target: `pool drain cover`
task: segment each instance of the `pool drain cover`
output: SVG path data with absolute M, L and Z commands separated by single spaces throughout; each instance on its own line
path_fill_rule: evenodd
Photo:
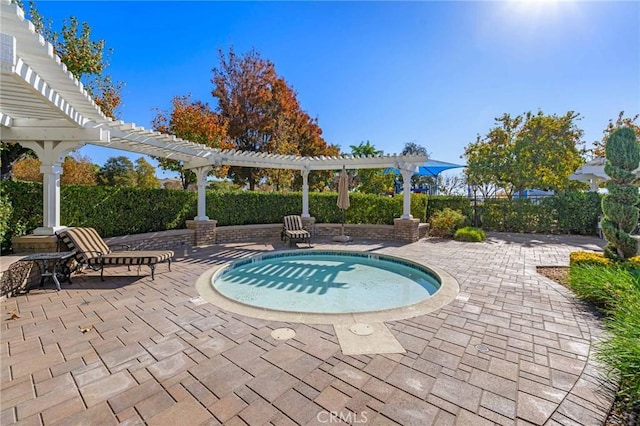
M 296 336 L 295 330 L 294 330 L 290 328 L 279 328 L 271 331 L 271 337 L 272 337 L 277 340 L 287 340 L 292 338 Z
M 372 334 L 373 333 L 373 329 L 369 324 L 357 323 L 350 327 L 349 330 L 354 334 L 361 336 L 367 336 Z
M 489 352 L 490 350 L 488 346 L 481 344 L 477 344 L 479 345 L 475 345 L 475 347 L 479 352 L 484 353 Z

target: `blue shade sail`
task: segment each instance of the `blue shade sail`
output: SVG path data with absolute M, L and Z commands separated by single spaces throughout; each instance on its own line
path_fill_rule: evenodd
M 442 172 L 450 169 L 466 167 L 466 166 L 457 164 L 434 160 L 428 160 L 424 165 L 420 166 L 418 171 L 414 174 L 425 175 L 435 177 L 439 175 Z M 399 170 L 394 168 L 386 168 L 384 172 L 389 173 L 400 174 Z

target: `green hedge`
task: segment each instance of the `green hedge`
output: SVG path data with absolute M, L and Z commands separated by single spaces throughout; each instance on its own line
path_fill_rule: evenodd
M 433 214 L 446 208 L 458 211 L 472 220 L 473 216 L 473 205 L 467 197 L 461 196 L 442 196 L 436 195 L 434 196 L 429 196 L 428 201 L 426 205 L 425 222 L 429 220 Z
M 103 237 L 185 228 L 185 221 L 197 215 L 197 193 L 178 190 L 146 189 L 93 186 L 61 186 L 61 223 L 67 226 L 94 226 Z M 538 200 L 488 200 L 477 206 L 482 229 L 515 232 L 595 234 L 597 228 L 597 218 L 601 214 L 599 194 L 570 192 Z M 273 193 L 242 191 L 207 191 L 207 215 L 223 226 L 262 223 L 280 223 L 285 215 L 302 212 L 302 193 Z M 8 217 L 8 223 L 3 236 L 0 216 L 0 234 L 3 252 L 10 250 L 10 237 L 27 234 L 42 224 L 42 184 L 36 183 L 1 181 L 0 186 L 0 213 Z M 357 193 L 350 194 L 351 206 L 346 212 L 346 223 L 393 224 L 393 220 L 402 214 L 402 196 L 388 197 Z M 411 194 L 411 215 L 426 223 L 433 214 L 446 208 L 460 211 L 471 220 L 473 219 L 473 203 L 463 196 L 427 196 L 423 194 Z M 342 221 L 342 212 L 336 207 L 337 193 L 310 193 L 310 212 L 318 223 L 337 223 Z
M 104 237 L 159 231 L 186 227 L 185 221 L 197 216 L 197 193 L 178 190 L 146 189 L 100 186 L 72 186 L 61 186 L 61 223 L 70 226 L 92 226 Z M 301 213 L 302 207 L 302 193 L 273 193 L 242 191 L 207 191 L 207 216 L 218 221 L 219 225 L 238 225 L 262 223 L 280 223 L 284 215 Z M 3 181 L 0 185 L 0 190 L 4 197 L 0 200 L 0 211 L 6 210 L 9 224 L 2 238 L 2 250 L 6 253 L 10 248 L 11 237 L 27 234 L 42 224 L 42 185 L 38 183 Z M 346 213 L 346 223 L 393 224 L 393 219 L 402 215 L 402 197 L 381 197 L 368 194 L 352 193 L 351 206 Z M 342 212 L 336 207 L 337 193 L 310 193 L 310 212 L 319 223 L 333 223 L 342 221 Z M 413 194 L 411 202 L 412 215 L 424 222 L 426 218 L 427 197 L 421 194 Z
M 479 214 L 483 229 L 507 232 L 558 233 L 592 235 L 596 234 L 598 217 L 601 213 L 600 200 L 600 194 L 592 192 L 566 192 L 550 197 L 535 199 L 497 199 L 485 200 L 479 208 Z

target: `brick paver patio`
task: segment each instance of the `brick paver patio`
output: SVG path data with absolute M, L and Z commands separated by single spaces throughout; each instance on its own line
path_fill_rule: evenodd
M 386 323 L 407 354 L 343 356 L 332 326 L 272 322 L 230 314 L 199 300 L 194 285 L 197 277 L 212 266 L 263 251 L 285 248 L 280 242 L 226 244 L 179 253 L 170 273 L 164 264 L 157 267 L 155 282 L 146 274 L 138 278 L 123 268 L 109 268 L 102 283 L 97 273 L 81 274 L 57 293 L 52 286 L 2 301 L 0 424 L 126 424 L 179 425 L 218 424 L 243 425 L 335 424 L 466 425 L 513 424 L 602 425 L 613 399 L 598 382 L 598 370 L 592 361 L 593 346 L 600 332 L 600 324 L 592 312 L 563 287 L 535 273 L 535 265 L 567 265 L 570 251 L 600 249 L 603 240 L 584 237 L 493 234 L 483 243 L 425 240 L 406 245 L 357 241 L 346 246 L 316 241 L 315 248 L 333 247 L 401 255 L 446 269 L 460 282 L 461 291 L 456 301 L 429 315 Z M 279 342 L 269 335 L 273 329 L 286 326 L 296 330 L 296 338 Z M 18 310 L 20 319 L 8 319 L 12 310 Z

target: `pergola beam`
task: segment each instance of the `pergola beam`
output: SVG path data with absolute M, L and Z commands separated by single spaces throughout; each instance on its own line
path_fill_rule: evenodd
M 308 217 L 308 173 L 314 170 L 366 169 L 391 167 L 400 169 L 405 179 L 404 210 L 403 217 L 408 217 L 409 195 L 408 180 L 417 167 L 428 160 L 427 155 L 334 156 L 315 156 L 311 157 L 218 149 L 186 140 L 106 117 L 78 80 L 72 75 L 54 52 L 53 46 L 37 33 L 33 24 L 24 18 L 24 12 L 9 0 L 0 0 L 0 45 L 2 49 L 0 60 L 0 122 L 1 140 L 8 142 L 17 142 L 35 150 L 42 162 L 45 182 L 44 230 L 59 228 L 59 185 L 62 159 L 71 151 L 86 143 L 132 152 L 183 161 L 187 168 L 195 169 L 198 176 L 198 219 L 205 220 L 204 190 L 208 171 L 213 167 L 224 165 L 244 167 L 300 170 L 303 177 L 303 216 Z

